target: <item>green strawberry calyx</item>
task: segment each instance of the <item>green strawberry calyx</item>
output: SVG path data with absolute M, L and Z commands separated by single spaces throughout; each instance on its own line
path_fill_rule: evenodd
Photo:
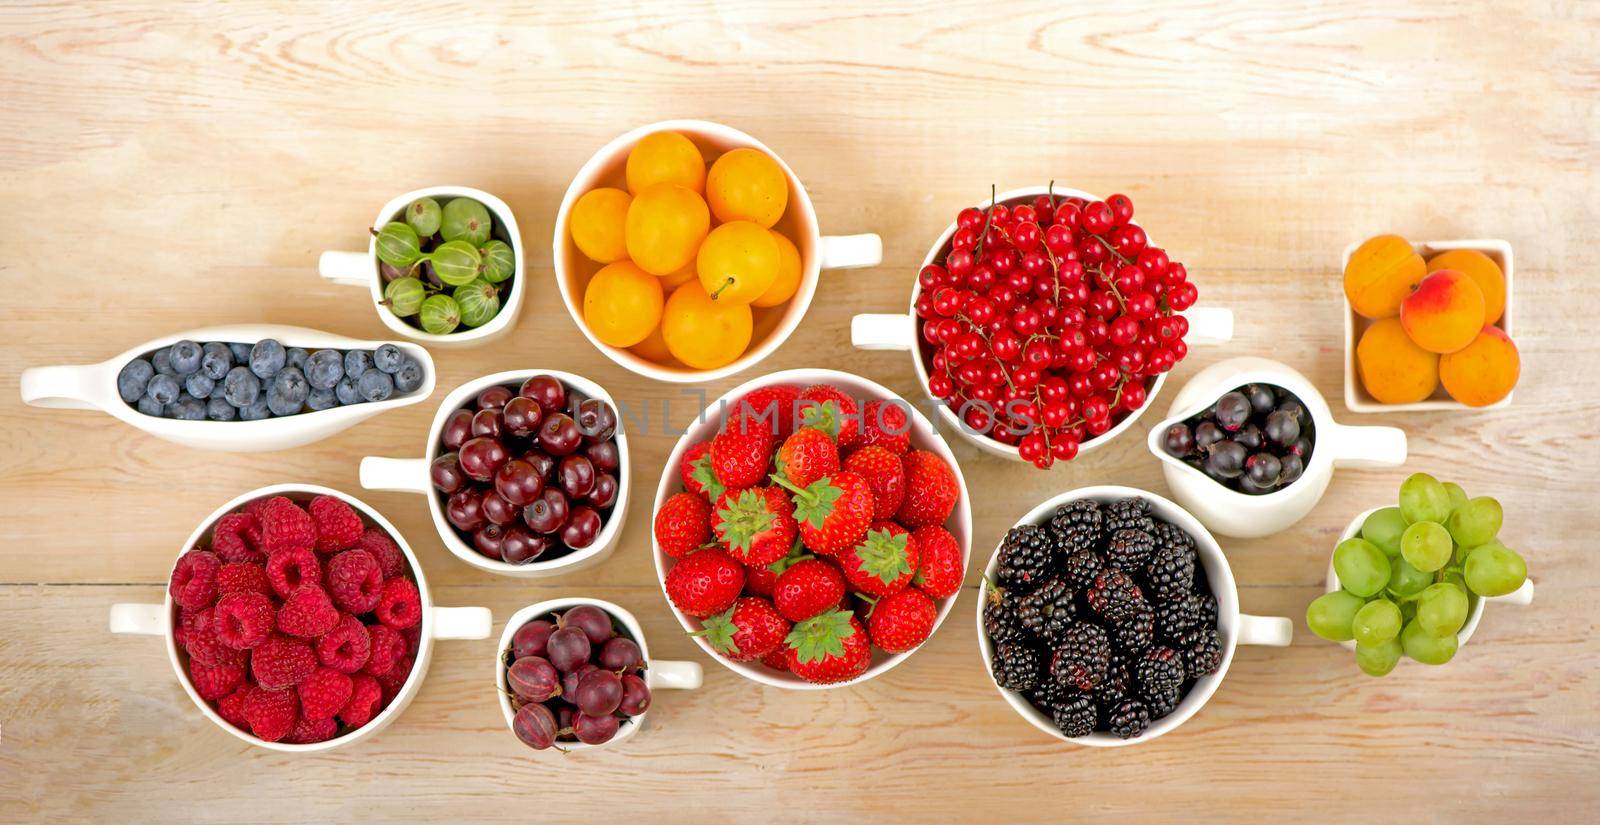
M 733 620 L 733 614 L 737 607 L 737 602 L 725 611 L 703 620 L 701 630 L 690 634 L 692 636 L 703 637 L 717 651 L 726 655 L 739 655 L 740 649 L 733 638 L 740 629 Z
M 799 487 L 783 475 L 774 475 L 771 480 L 793 493 L 795 508 L 794 516 L 797 521 L 804 522 L 817 529 L 822 529 L 825 521 L 834 511 L 834 503 L 844 492 L 842 488 L 833 484 L 831 477 L 827 476 L 821 478 L 804 488 Z
M 876 577 L 885 585 L 891 584 L 904 575 L 912 573 L 907 548 L 909 536 L 905 533 L 896 533 L 886 530 L 868 530 L 863 541 L 853 551 L 859 561 L 861 570 Z
M 691 468 L 690 477 L 700 484 L 709 500 L 716 501 L 726 489 L 716 477 L 711 465 L 709 450 L 707 453 L 691 462 Z
M 808 401 L 801 413 L 800 424 L 820 430 L 836 441 L 840 431 L 843 414 L 840 403 L 835 399 L 822 402 Z
M 797 660 L 801 663 L 810 663 L 832 657 L 841 657 L 845 655 L 844 641 L 856 632 L 851 623 L 853 615 L 850 611 L 840 609 L 822 612 L 817 616 L 794 625 L 786 639 L 787 645 L 796 651 Z
M 764 494 L 754 488 L 741 491 L 726 507 L 717 511 L 720 522 L 721 537 L 730 549 L 736 549 L 743 554 L 749 554 L 756 537 L 770 529 L 775 517 L 769 508 Z

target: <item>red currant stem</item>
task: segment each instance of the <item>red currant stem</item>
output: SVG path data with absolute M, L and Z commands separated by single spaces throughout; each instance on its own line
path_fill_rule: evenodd
M 989 206 L 985 210 L 985 219 L 982 231 L 975 244 L 973 253 L 975 264 L 981 257 L 983 244 L 991 224 L 991 218 L 992 210 L 995 205 L 995 200 L 997 192 L 995 184 L 991 183 L 991 198 Z
M 1054 219 L 1054 211 L 1056 207 L 1055 198 L 1053 192 L 1053 186 L 1054 182 L 1052 178 L 1047 185 L 1047 197 L 1048 197 L 1052 213 L 1051 218 L 1052 222 Z

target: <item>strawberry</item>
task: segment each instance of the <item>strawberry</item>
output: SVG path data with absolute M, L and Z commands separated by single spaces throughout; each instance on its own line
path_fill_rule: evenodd
M 945 462 L 932 452 L 914 449 L 904 457 L 906 494 L 897 512 L 897 521 L 911 529 L 930 524 L 941 524 L 948 518 L 956 503 L 960 490 L 955 473 Z
M 793 516 L 794 506 L 782 490 L 771 486 L 739 490 L 727 490 L 715 503 L 711 517 L 711 526 L 717 538 L 735 559 L 748 567 L 761 567 L 777 561 L 788 554 L 796 539 L 797 525 Z
M 770 564 L 747 567 L 745 592 L 750 595 L 772 597 L 777 577 L 792 564 L 806 557 L 801 555 L 804 546 L 796 539 L 786 556 Z
M 796 403 L 799 397 L 799 390 L 789 385 L 774 385 L 756 389 L 747 394 L 734 404 L 734 414 L 746 414 L 767 423 L 777 439 L 787 438 L 795 429 Z
M 918 568 L 912 583 L 933 598 L 940 599 L 955 595 L 963 584 L 965 566 L 960 545 L 952 534 L 939 525 L 927 525 L 912 531 L 912 538 L 916 542 L 920 557 Z
M 786 672 L 789 670 L 788 663 L 789 650 L 787 645 L 781 645 L 776 648 L 761 658 L 762 664 L 777 671 Z
M 874 520 L 881 521 L 891 519 L 899 508 L 905 495 L 905 472 L 901 457 L 880 446 L 865 446 L 849 455 L 844 462 L 843 469 L 858 474 L 866 480 L 875 498 Z
M 930 636 L 936 620 L 937 610 L 933 600 L 917 588 L 907 588 L 879 600 L 873 609 L 868 625 L 872 642 L 889 653 L 902 653 L 916 648 Z
M 834 474 L 840 469 L 839 451 L 832 438 L 822 431 L 812 427 L 802 427 L 783 441 L 776 455 L 776 469 L 798 487 L 806 487 L 822 477 Z
M 712 470 L 709 456 L 711 441 L 697 443 L 688 449 L 680 461 L 679 471 L 685 489 L 691 492 L 700 494 L 710 501 L 721 495 L 725 488 L 716 478 Z
M 709 454 L 710 466 L 716 480 L 726 488 L 739 489 L 755 486 L 766 475 L 773 449 L 774 437 L 769 425 L 746 416 L 733 416 L 712 440 Z
M 908 412 L 909 405 L 899 399 L 869 401 L 863 407 L 861 425 L 861 446 L 879 446 L 898 456 L 906 453 L 910 447 L 910 424 Z
M 820 554 L 835 556 L 853 547 L 865 533 L 875 511 L 875 499 L 866 481 L 860 476 L 850 472 L 839 472 L 830 477 L 821 478 L 805 488 L 797 487 L 781 476 L 773 477 L 776 482 L 792 491 L 801 538 L 807 547 Z
M 836 609 L 795 625 L 786 639 L 789 651 L 787 663 L 790 670 L 807 681 L 817 684 L 834 684 L 852 679 L 864 673 L 870 662 L 870 643 L 866 632 L 850 612 Z
M 809 387 L 799 393 L 797 425 L 817 427 L 834 438 L 841 452 L 848 452 L 856 447 L 861 439 L 861 417 L 854 400 L 836 387 L 824 384 Z
M 780 615 L 771 602 L 766 599 L 753 597 L 742 597 L 727 610 L 705 620 L 701 631 L 690 635 L 703 636 L 715 651 L 734 661 L 751 661 L 761 658 L 782 645 L 791 628 L 790 623 Z
M 837 607 L 846 592 L 846 581 L 839 569 L 828 562 L 812 558 L 798 561 L 779 574 L 774 586 L 773 599 L 780 614 L 790 621 L 801 622 Z
M 663 503 L 654 520 L 654 534 L 657 544 L 664 553 L 673 558 L 681 558 L 708 541 L 710 534 L 711 507 L 703 496 L 690 492 L 679 492 Z
M 696 551 L 677 562 L 667 574 L 665 585 L 669 600 L 683 613 L 700 618 L 705 618 L 721 612 L 734 604 L 744 586 L 744 568 L 732 557 L 720 548 L 712 547 Z
M 840 565 L 847 579 L 855 589 L 868 595 L 882 597 L 899 591 L 908 586 L 919 565 L 919 551 L 913 536 L 896 524 L 886 521 L 872 524 L 859 544 L 839 556 Z

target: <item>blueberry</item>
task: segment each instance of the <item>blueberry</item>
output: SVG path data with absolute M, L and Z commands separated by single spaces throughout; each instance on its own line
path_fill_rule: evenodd
M 145 391 L 155 402 L 164 406 L 176 401 L 181 391 L 178 380 L 171 375 L 157 374 L 151 378 Z
M 239 409 L 239 419 L 246 421 L 252 421 L 270 418 L 271 414 L 266 398 L 261 398 L 251 404 Z
M 308 353 L 305 349 L 297 347 L 290 347 L 286 353 L 286 357 L 285 366 L 295 368 L 300 370 L 304 373 L 306 363 L 309 357 Z
M 419 388 L 424 380 L 423 370 L 419 362 L 408 357 L 401 366 L 393 375 L 394 382 L 396 390 L 401 393 L 409 393 Z
M 314 353 L 309 357 L 305 373 L 308 382 L 313 389 L 331 390 L 344 375 L 343 358 L 339 351 L 324 349 Z
M 229 404 L 239 408 L 244 408 L 256 403 L 261 392 L 261 382 L 249 368 L 242 366 L 235 366 L 228 373 L 224 382 L 224 397 Z
M 184 393 L 177 401 L 166 408 L 167 417 L 181 420 L 192 421 L 204 420 L 206 416 L 206 408 L 203 402 Z
M 142 359 L 135 359 L 124 366 L 118 375 L 117 382 L 119 394 L 126 403 L 133 404 L 145 395 L 146 389 L 155 372 L 154 368 L 149 361 Z
M 285 365 L 287 354 L 282 344 L 273 339 L 264 339 L 255 344 L 249 358 L 249 369 L 258 377 L 264 380 L 269 379 L 276 375 Z
M 196 399 L 208 399 L 214 390 L 216 382 L 199 371 L 186 377 L 185 390 Z
M 203 353 L 201 346 L 194 341 L 182 340 L 172 345 L 170 349 L 170 356 L 171 365 L 178 375 L 187 376 L 195 373 L 200 369 Z
M 405 356 L 402 350 L 394 344 L 387 343 L 378 347 L 373 353 L 372 358 L 373 364 L 378 370 L 391 375 L 398 371 L 405 361 Z
M 232 355 L 234 363 L 239 364 L 248 364 L 252 350 L 252 345 L 241 343 L 228 343 L 226 345 Z
M 158 417 L 162 417 L 164 412 L 164 406 L 146 393 L 137 401 L 137 408 L 140 413 L 150 416 Z
M 308 409 L 314 411 L 327 410 L 340 404 L 333 389 L 318 389 L 314 388 L 309 393 L 305 402 Z
M 344 358 L 344 372 L 347 377 L 358 378 L 372 367 L 372 359 L 370 351 L 360 350 L 352 350 L 345 353 Z
M 228 345 L 213 342 L 204 344 L 200 372 L 204 375 L 214 381 L 220 381 L 224 379 L 227 373 L 234 363 L 234 356 Z
M 269 408 L 274 415 L 281 416 L 293 415 L 301 411 L 309 394 L 309 387 L 304 376 L 298 368 L 286 367 L 274 377 L 267 390 L 267 400 Z
M 156 373 L 168 375 L 177 375 L 172 365 L 170 355 L 170 348 L 164 348 L 152 354 L 151 359 L 153 367 Z
M 393 378 L 388 374 L 378 370 L 368 370 L 362 374 L 358 381 L 358 387 L 361 397 L 367 401 L 374 402 L 386 400 L 392 395 L 394 388 Z
M 338 382 L 335 388 L 335 395 L 339 404 L 344 405 L 356 404 L 362 401 L 358 386 L 357 379 L 347 375 Z
M 238 410 L 219 395 L 209 399 L 206 406 L 207 418 L 214 421 L 231 421 L 237 418 Z

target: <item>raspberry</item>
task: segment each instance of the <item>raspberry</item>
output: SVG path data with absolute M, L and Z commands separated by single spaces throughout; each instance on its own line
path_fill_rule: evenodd
M 370 639 L 370 654 L 362 672 L 375 676 L 389 673 L 406 654 L 406 645 L 404 639 L 397 632 L 387 625 L 377 624 L 366 627 Z
M 311 516 L 289 499 L 281 496 L 269 500 L 259 513 L 262 535 L 262 549 L 271 557 L 287 551 L 302 550 L 311 551 L 315 547 L 317 538 L 316 525 Z
M 333 738 L 337 732 L 338 727 L 337 722 L 332 718 L 318 719 L 308 719 L 302 716 L 297 722 L 294 728 L 282 741 L 294 744 L 309 744 L 325 741 Z
M 209 618 L 210 610 L 191 610 L 178 606 L 176 610 L 173 633 L 176 644 L 180 647 L 187 649 L 188 643 L 193 633 L 197 631 Z
M 185 648 L 191 658 L 206 666 L 218 666 L 239 656 L 238 652 L 224 643 L 218 635 L 213 610 L 209 608 L 199 612 L 193 617 L 191 626 L 185 633 Z
M 244 707 L 249 695 L 258 688 L 246 682 L 240 685 L 235 691 L 217 701 L 217 711 L 223 719 L 236 727 L 243 729 L 247 728 L 248 724 L 244 714 Z
M 414 659 L 408 657 L 397 663 L 389 673 L 375 677 L 383 690 L 382 705 L 387 706 L 400 691 L 409 677 L 411 670 L 414 666 Z
M 359 728 L 371 720 L 378 712 L 382 699 L 382 689 L 378 682 L 370 676 L 362 673 L 352 677 L 352 695 L 338 713 L 338 718 L 353 728 Z
M 279 597 L 287 598 L 305 584 L 318 582 L 321 578 L 320 564 L 312 550 L 307 548 L 276 553 L 269 557 L 266 566 L 266 571 L 272 587 Z
M 340 614 L 323 589 L 314 584 L 306 584 L 292 594 L 279 609 L 277 615 L 277 628 L 288 635 L 304 638 L 317 638 L 332 630 L 339 620 Z
M 316 642 L 317 657 L 322 664 L 340 672 L 348 674 L 356 673 L 367 663 L 371 652 L 371 638 L 366 627 L 353 616 L 343 614 L 334 628 Z
M 355 548 L 366 550 L 377 560 L 385 579 L 398 577 L 404 574 L 407 565 L 403 553 L 393 539 L 382 529 L 374 527 L 367 529 L 358 542 Z
M 191 658 L 188 668 L 191 683 L 203 700 L 214 701 L 230 695 L 244 682 L 245 670 L 243 662 L 238 660 L 227 661 L 217 666 L 207 666 Z
M 279 690 L 292 687 L 307 678 L 317 667 L 317 659 L 308 642 L 275 633 L 255 648 L 251 656 L 251 670 L 257 684 L 268 691 Z
M 384 583 L 380 601 L 376 609 L 376 615 L 382 623 L 398 630 L 408 628 L 418 623 L 421 615 L 420 597 L 416 586 L 407 579 L 392 579 Z
M 297 686 L 302 717 L 312 720 L 332 719 L 352 696 L 352 682 L 350 676 L 328 667 L 318 667 L 314 672 Z
M 419 647 L 421 630 L 420 624 L 399 632 L 406 643 L 406 648 L 408 653 L 414 655 Z
M 315 550 L 322 553 L 331 553 L 347 549 L 355 545 L 363 536 L 364 526 L 357 512 L 344 501 L 334 497 L 323 495 L 312 500 L 308 509 L 316 530 Z
M 294 690 L 267 690 L 257 689 L 246 698 L 243 710 L 244 716 L 252 733 L 260 739 L 274 742 L 283 739 L 294 729 L 298 718 L 298 700 Z
M 241 507 L 241 512 L 255 517 L 259 521 L 266 507 L 273 499 L 260 498 L 248 502 Z
M 226 563 L 253 562 L 258 563 L 265 560 L 265 554 L 260 551 L 261 532 L 259 523 L 253 515 L 243 512 L 224 515 L 212 529 L 212 550 Z
M 240 592 L 253 592 L 271 596 L 273 590 L 264 566 L 258 563 L 242 562 L 223 564 L 218 571 L 216 579 L 218 597 L 223 597 L 231 593 Z
M 241 591 L 223 596 L 212 611 L 212 630 L 223 643 L 235 649 L 243 650 L 255 647 L 270 635 L 274 625 L 274 608 L 271 599 L 261 593 L 250 591 Z
M 197 609 L 209 607 L 214 603 L 217 594 L 216 577 L 221 564 L 217 556 L 211 552 L 195 549 L 186 553 L 178 559 L 171 576 L 169 591 L 174 602 L 186 608 Z
M 334 602 L 341 609 L 352 614 L 361 614 L 370 612 L 377 607 L 383 591 L 384 574 L 379 564 L 370 552 L 360 549 L 354 549 L 336 554 L 328 563 L 326 574 L 327 587 Z

